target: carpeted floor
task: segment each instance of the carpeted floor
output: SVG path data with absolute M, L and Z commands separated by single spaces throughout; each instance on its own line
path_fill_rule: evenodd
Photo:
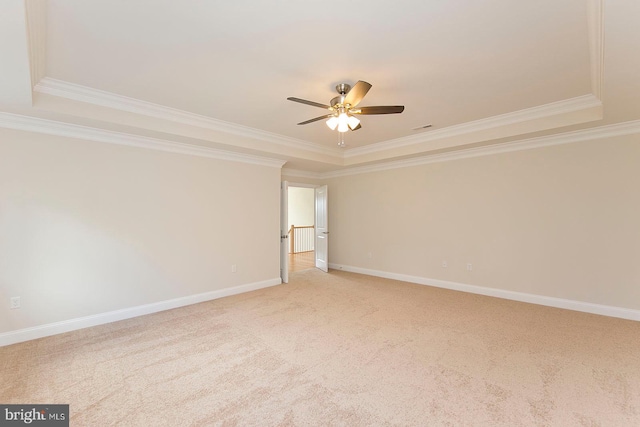
M 292 274 L 290 284 L 20 344 L 0 348 L 0 403 L 70 403 L 72 426 L 224 425 L 373 426 L 382 425 L 421 426 L 459 425 L 488 426 L 640 426 L 640 323 L 520 303 L 337 271 L 306 270 Z

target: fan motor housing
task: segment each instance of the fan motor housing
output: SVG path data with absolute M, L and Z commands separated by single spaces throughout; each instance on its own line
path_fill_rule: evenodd
M 338 84 L 335 88 L 336 90 L 340 95 L 338 96 L 333 98 L 330 102 L 331 107 L 333 107 L 337 105 L 338 104 L 343 104 L 346 94 L 351 90 L 351 86 L 350 85 L 345 83 L 340 83 L 342 84 Z
M 336 86 L 336 90 L 339 94 L 344 95 L 350 91 L 351 90 L 351 86 L 350 85 L 345 83 L 341 83 Z

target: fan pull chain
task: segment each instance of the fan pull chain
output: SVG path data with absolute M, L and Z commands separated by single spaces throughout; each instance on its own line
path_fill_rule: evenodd
M 338 132 L 338 143 L 337 145 L 344 148 L 346 145 L 344 141 L 344 136 L 345 132 Z

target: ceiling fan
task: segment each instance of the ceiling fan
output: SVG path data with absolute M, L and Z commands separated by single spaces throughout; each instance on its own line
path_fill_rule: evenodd
M 294 97 L 287 97 L 288 100 L 305 104 L 329 110 L 330 113 L 298 123 L 298 125 L 304 125 L 325 119 L 328 127 L 333 130 L 337 129 L 341 133 L 345 132 L 349 129 L 353 131 L 357 130 L 361 128 L 360 121 L 355 115 L 395 114 L 403 112 L 405 106 L 380 106 L 358 107 L 357 106 L 372 87 L 372 85 L 364 81 L 358 81 L 353 87 L 345 83 L 340 84 L 336 86 L 336 90 L 339 94 L 330 101 L 330 105 L 323 104 Z

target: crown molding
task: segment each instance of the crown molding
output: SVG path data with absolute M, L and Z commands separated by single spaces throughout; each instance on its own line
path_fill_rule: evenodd
M 515 142 L 511 142 L 444 153 L 407 159 L 351 168 L 319 174 L 318 180 L 374 172 L 455 160 L 511 152 L 565 144 L 635 134 L 640 134 L 640 120 L 627 122 L 547 136 L 528 139 Z
M 3 112 L 0 112 L 0 127 L 12 129 L 100 142 L 162 151 L 252 164 L 257 165 L 281 168 L 284 164 L 284 160 L 270 158 L 228 151 L 148 137 L 100 129 L 39 118 Z
M 322 179 L 325 175 L 322 173 L 308 171 L 286 168 L 282 168 L 282 176 L 302 178 L 313 179 Z
M 35 86 L 34 91 L 67 99 L 142 115 L 160 119 L 230 134 L 237 136 L 255 139 L 295 149 L 302 149 L 321 154 L 334 156 L 342 154 L 341 150 L 319 145 L 306 141 L 256 129 L 173 108 L 112 93 L 47 77 L 45 77 Z
M 33 91 L 63 98 L 105 107 L 212 130 L 224 132 L 238 136 L 252 138 L 297 149 L 305 149 L 316 153 L 341 157 L 347 159 L 362 155 L 381 152 L 406 146 L 448 138 L 528 121 L 602 106 L 601 100 L 591 94 L 560 101 L 448 127 L 426 133 L 391 140 L 352 149 L 342 150 L 317 145 L 312 143 L 267 132 L 156 104 L 51 78 L 46 76 L 35 87 Z
M 564 144 L 636 134 L 640 134 L 640 120 L 626 122 L 560 134 L 450 152 L 345 169 L 322 173 L 285 168 L 282 168 L 286 161 L 205 147 L 99 129 L 10 113 L 0 112 L 0 127 L 5 128 L 108 143 L 218 159 L 281 168 L 283 176 L 317 179 L 326 179 L 422 165 L 524 150 Z
M 45 0 L 25 0 L 26 15 L 27 35 L 29 50 L 29 56 L 31 79 L 32 87 L 35 87 L 38 82 L 45 77 L 46 57 L 46 13 L 47 9 Z
M 604 76 L 604 0 L 588 0 L 587 4 L 588 28 L 591 74 L 592 92 L 598 99 L 603 100 Z
M 433 141 L 510 125 L 553 116 L 602 106 L 601 101 L 592 94 L 588 94 L 531 108 L 516 111 L 460 124 L 426 133 L 404 137 L 356 148 L 345 150 L 344 158 L 350 158 L 362 155 L 380 152 L 416 144 Z

